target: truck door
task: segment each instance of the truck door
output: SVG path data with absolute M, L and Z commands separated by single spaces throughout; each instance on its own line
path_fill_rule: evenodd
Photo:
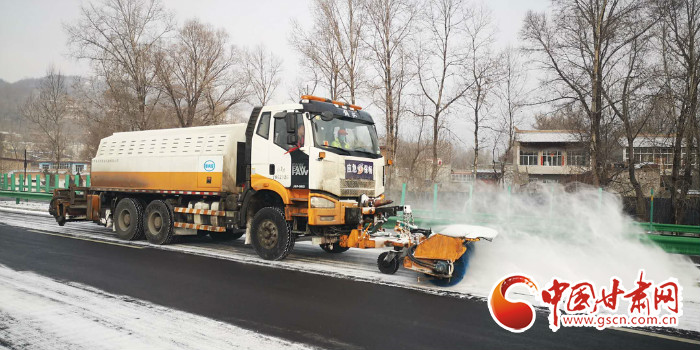
M 269 165 L 269 149 L 273 146 L 271 134 L 272 134 L 271 126 L 272 122 L 271 112 L 267 111 L 261 114 L 254 134 L 253 135 L 251 151 L 251 170 L 252 174 L 257 174 L 268 178 L 272 178 Z
M 286 187 L 293 189 L 308 189 L 309 162 L 307 138 L 309 139 L 304 122 L 303 114 L 299 113 L 279 113 L 274 115 L 274 119 L 273 146 L 269 148 L 269 160 L 270 164 L 269 169 L 274 172 L 271 177 Z

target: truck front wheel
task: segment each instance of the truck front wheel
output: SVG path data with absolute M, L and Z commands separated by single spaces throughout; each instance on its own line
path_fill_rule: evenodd
M 286 220 L 284 213 L 281 209 L 273 207 L 266 207 L 259 210 L 254 216 L 251 231 L 252 244 L 260 257 L 267 260 L 282 260 L 290 253 L 294 245 L 295 239 L 290 226 Z
M 173 228 L 173 215 L 169 206 L 163 200 L 155 200 L 150 203 L 146 209 L 146 237 L 149 242 L 153 244 L 161 245 L 170 243 L 173 239 L 174 235 Z
M 116 233 L 119 238 L 125 240 L 137 240 L 143 238 L 144 233 L 143 220 L 144 213 L 142 201 L 132 198 L 123 198 L 118 203 L 114 215 L 114 224 Z

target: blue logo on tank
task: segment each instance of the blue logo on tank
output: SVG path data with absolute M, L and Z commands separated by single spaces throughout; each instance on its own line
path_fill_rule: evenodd
M 207 160 L 204 164 L 204 169 L 205 171 L 210 172 L 215 170 L 215 165 L 214 161 L 210 160 Z

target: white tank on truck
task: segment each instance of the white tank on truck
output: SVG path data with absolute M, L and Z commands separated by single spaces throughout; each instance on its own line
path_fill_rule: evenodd
M 237 174 L 239 160 L 237 156 L 238 144 L 245 145 L 245 124 L 222 125 L 116 133 L 101 140 L 99 147 L 91 167 L 91 182 L 93 190 L 132 190 L 136 189 L 151 190 L 229 192 L 239 192 L 241 188 L 237 181 L 237 175 L 244 181 L 245 174 Z

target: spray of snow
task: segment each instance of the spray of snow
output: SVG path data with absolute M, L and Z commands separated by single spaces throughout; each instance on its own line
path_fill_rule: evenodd
M 61 282 L 31 273 L 14 271 L 0 264 L 0 347 L 60 350 L 65 349 L 223 349 L 227 348 L 246 349 L 307 349 L 308 347 L 261 334 L 207 318 L 153 304 L 124 296 L 110 294 L 100 290 L 76 283 Z
M 612 194 L 585 187 L 569 193 L 562 185 L 542 185 L 531 187 L 530 193 L 510 194 L 502 190 L 486 187 L 475 190 L 471 202 L 464 204 L 464 223 L 476 223 L 482 221 L 484 225 L 498 229 L 499 235 L 491 242 L 479 242 L 470 262 L 470 269 L 460 288 L 465 288 L 478 295 L 486 295 L 497 281 L 507 274 L 525 273 L 543 285 L 554 277 L 574 282 L 585 280 L 593 282 L 598 288 L 609 285 L 611 277 L 618 276 L 626 289 L 635 288 L 634 281 L 638 279 L 640 268 L 645 270 L 645 279 L 661 282 L 671 277 L 677 278 L 682 286 L 684 301 L 700 303 L 700 272 L 688 257 L 666 252 L 645 238 L 645 234 L 623 211 L 620 199 Z M 484 213 L 488 214 L 488 220 L 484 220 Z

